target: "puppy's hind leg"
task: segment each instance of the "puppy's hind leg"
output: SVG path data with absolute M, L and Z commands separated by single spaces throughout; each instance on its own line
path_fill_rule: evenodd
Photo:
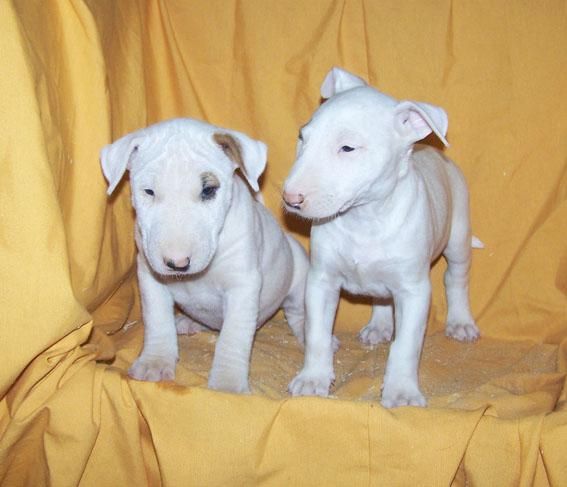
M 296 337 L 301 345 L 305 346 L 305 282 L 301 283 L 298 283 L 291 291 L 284 301 L 282 305 L 286 319 L 293 333 Z M 336 353 L 340 346 L 340 340 L 333 334 L 332 341 L 333 352 Z
M 193 335 L 205 330 L 206 330 L 206 327 L 197 322 L 188 316 L 182 313 L 177 313 L 175 316 L 175 323 L 178 336 L 179 335 Z
M 385 343 L 391 341 L 393 334 L 394 327 L 393 316 L 393 303 L 390 301 L 377 301 L 372 308 L 372 313 L 370 321 L 361 330 L 359 334 L 359 338 L 362 343 L 367 346 L 373 347 L 381 343 Z
M 304 328 L 305 324 L 304 288 L 304 283 L 295 286 L 285 299 L 282 305 L 283 310 L 288 324 L 299 343 L 304 347 L 305 337 L 305 332 Z
M 448 311 L 445 335 L 460 341 L 469 342 L 477 340 L 481 334 L 471 313 L 469 299 L 469 272 L 471 261 L 471 239 L 469 230 L 458 232 L 453 232 L 444 253 L 448 265 L 444 277 Z

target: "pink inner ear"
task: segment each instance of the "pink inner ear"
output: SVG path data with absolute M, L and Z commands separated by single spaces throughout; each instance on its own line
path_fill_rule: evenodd
M 447 129 L 447 117 L 444 111 L 440 108 L 428 104 L 408 101 L 401 101 L 395 111 L 397 130 L 403 135 L 412 139 L 412 142 L 416 142 L 424 138 L 431 133 L 434 132 L 445 146 L 449 146 L 445 137 Z
M 408 120 L 411 126 L 416 133 L 422 137 L 426 136 L 433 131 L 425 119 L 417 112 L 413 110 L 409 110 L 408 116 Z

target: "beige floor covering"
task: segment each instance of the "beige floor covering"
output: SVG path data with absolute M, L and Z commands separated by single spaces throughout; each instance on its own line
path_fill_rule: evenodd
M 420 367 L 421 385 L 431 407 L 449 407 L 469 410 L 487 406 L 492 413 L 501 417 L 515 417 L 554 410 L 563 386 L 564 374 L 557 373 L 557 346 L 526 341 L 511 341 L 483 338 L 477 342 L 464 344 L 447 338 L 440 332 L 426 337 Z M 303 351 L 283 319 L 276 319 L 267 323 L 257 334 L 252 354 L 250 380 L 253 393 L 276 399 L 288 397 L 286 390 L 287 384 L 301 367 L 303 359 Z M 378 401 L 389 345 L 382 344 L 373 349 L 361 345 L 356 334 L 344 332 L 338 334 L 341 346 L 335 357 L 336 382 L 331 397 L 336 399 Z M 217 332 L 207 331 L 196 335 L 179 337 L 180 358 L 175 385 L 205 387 L 217 337 Z M 133 321 L 131 325 L 113 335 L 113 340 L 118 351 L 113 365 L 125 371 L 141 347 L 142 327 L 141 322 Z

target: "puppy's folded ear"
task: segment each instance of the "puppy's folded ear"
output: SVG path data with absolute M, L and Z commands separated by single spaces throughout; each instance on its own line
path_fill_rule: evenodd
M 367 86 L 367 83 L 361 78 L 347 71 L 337 67 L 333 67 L 326 76 L 321 86 L 320 91 L 322 97 L 326 99 L 336 94 L 349 89 L 361 86 Z
M 255 140 L 242 133 L 236 131 L 224 129 L 219 129 L 219 131 L 213 134 L 213 140 L 225 154 L 242 172 L 245 178 L 251 187 L 255 192 L 259 192 L 259 187 L 258 180 L 265 168 L 267 160 L 267 146 L 263 142 Z
M 442 108 L 425 103 L 409 101 L 402 101 L 395 107 L 394 119 L 395 130 L 404 138 L 408 139 L 409 143 L 414 143 L 424 138 L 433 131 L 445 146 L 449 145 L 445 137 L 447 132 L 448 124 L 448 118 L 446 113 Z
M 112 193 L 122 178 L 126 170 L 130 168 L 130 162 L 133 155 L 137 150 L 143 138 L 140 131 L 122 137 L 113 143 L 106 146 L 100 151 L 100 156 L 103 173 L 108 182 L 109 186 L 107 192 L 108 196 Z

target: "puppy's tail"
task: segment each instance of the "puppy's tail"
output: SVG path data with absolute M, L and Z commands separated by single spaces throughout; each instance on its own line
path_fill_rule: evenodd
M 478 249 L 482 249 L 486 247 L 485 246 L 483 242 L 475 236 L 473 235 L 471 240 L 471 244 L 472 248 Z

